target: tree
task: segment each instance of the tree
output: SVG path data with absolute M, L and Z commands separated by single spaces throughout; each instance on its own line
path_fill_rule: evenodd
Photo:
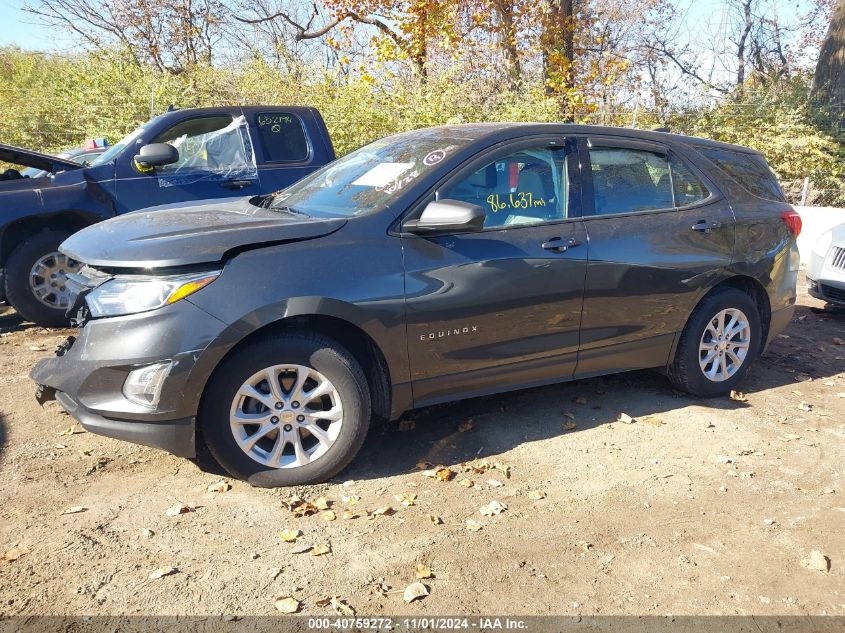
M 34 0 L 23 8 L 48 24 L 67 29 L 96 49 L 104 52 L 117 45 L 129 52 L 138 64 L 150 64 L 158 70 L 178 74 L 194 66 L 211 64 L 216 43 L 221 39 L 226 12 L 225 4 L 219 0 Z
M 813 87 L 813 96 L 816 103 L 829 111 L 833 110 L 839 119 L 843 119 L 843 106 L 845 106 L 845 0 L 838 0 L 835 5 L 828 30 L 821 47 L 816 68 Z

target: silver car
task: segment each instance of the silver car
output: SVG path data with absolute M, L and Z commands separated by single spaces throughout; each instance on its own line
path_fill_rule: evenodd
M 813 296 L 839 308 L 845 308 L 845 224 L 841 224 L 823 233 L 816 242 L 812 250 L 807 276 L 808 291 Z

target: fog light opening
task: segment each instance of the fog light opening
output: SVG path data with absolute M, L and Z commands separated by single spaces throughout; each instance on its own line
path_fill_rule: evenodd
M 155 408 L 158 404 L 163 384 L 169 373 L 172 365 L 171 360 L 141 367 L 130 372 L 124 383 L 123 390 L 124 396 L 133 403 L 150 408 Z

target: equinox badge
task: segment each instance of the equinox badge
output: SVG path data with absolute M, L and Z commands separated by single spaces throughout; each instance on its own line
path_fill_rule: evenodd
M 464 327 L 438 331 L 420 335 L 420 340 L 423 341 L 432 340 L 471 333 L 477 332 L 477 326 L 473 325 Z

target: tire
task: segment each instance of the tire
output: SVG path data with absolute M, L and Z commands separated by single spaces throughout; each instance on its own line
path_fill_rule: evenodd
M 45 327 L 65 327 L 69 325 L 69 319 L 66 315 L 68 305 L 62 303 L 62 285 L 55 288 L 56 294 L 47 295 L 44 300 L 39 298 L 31 286 L 31 276 L 37 262 L 52 253 L 58 254 L 59 245 L 73 233 L 64 231 L 45 231 L 27 238 L 11 253 L 6 263 L 5 286 L 6 299 L 16 310 L 23 319 Z M 59 260 L 51 260 L 57 263 L 57 270 L 70 271 L 77 270 L 80 264 L 64 257 L 65 266 L 60 265 Z M 57 280 L 45 279 L 47 284 Z M 59 284 L 64 279 L 60 277 Z
M 268 336 L 249 343 L 224 360 L 216 370 L 206 386 L 200 408 L 198 422 L 207 447 L 218 463 L 234 476 L 260 487 L 281 487 L 324 482 L 343 470 L 358 452 L 366 438 L 371 416 L 370 392 L 362 367 L 347 350 L 331 338 L 313 333 L 292 331 Z M 276 398 L 269 399 L 273 396 L 266 372 L 268 368 L 278 373 Z M 302 452 L 310 452 L 308 460 L 297 465 L 298 455 L 294 441 L 285 438 L 297 438 Z M 310 401 L 308 394 L 315 394 L 317 384 L 331 388 L 327 394 Z M 340 420 L 320 419 L 319 411 L 335 417 L 340 403 Z M 259 394 L 261 399 L 245 396 L 247 383 Z M 232 417 L 258 420 L 248 424 L 230 421 Z M 306 373 L 308 377 L 297 392 L 295 383 Z M 325 442 L 310 433 L 309 427 L 324 437 Z M 255 436 L 261 436 L 250 449 L 241 447 L 248 446 Z M 296 392 L 301 394 L 301 404 L 296 399 Z M 279 450 L 280 438 L 284 446 Z
M 668 368 L 668 377 L 675 387 L 693 395 L 706 398 L 728 395 L 741 382 L 760 351 L 762 327 L 756 304 L 749 295 L 737 289 L 728 287 L 715 290 L 700 301 L 690 316 L 680 338 L 673 361 Z M 736 321 L 733 329 L 746 322 L 748 329 L 737 333 L 727 341 L 721 342 L 714 334 L 718 329 L 718 316 L 724 311 L 728 311 L 725 316 L 725 331 L 732 324 L 730 319 L 741 314 L 746 318 Z M 711 353 L 718 354 L 702 368 L 702 363 L 711 357 Z M 725 366 L 721 365 L 721 358 L 725 358 Z M 737 366 L 734 359 L 742 361 Z

